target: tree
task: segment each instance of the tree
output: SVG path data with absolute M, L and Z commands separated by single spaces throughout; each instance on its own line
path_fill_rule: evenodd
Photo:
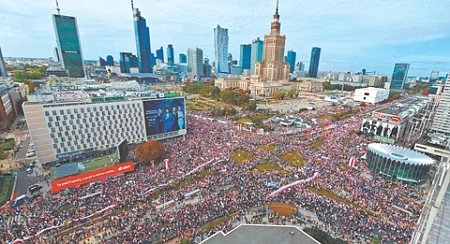
M 286 94 L 286 93 L 282 91 L 279 91 L 275 92 L 272 96 L 274 99 L 279 100 L 283 100 L 285 98 Z
M 143 144 L 139 144 L 136 148 L 136 156 L 140 163 L 147 164 L 152 162 L 153 161 L 160 162 L 166 157 L 166 153 L 164 144 L 158 141 L 152 140 L 150 140 Z
M 287 95 L 289 98 L 294 98 L 298 97 L 298 92 L 294 90 L 290 90 Z
M 392 92 L 392 90 L 389 94 L 388 99 L 386 99 L 390 102 L 401 98 L 401 94 L 398 92 Z
M 257 109 L 257 105 L 255 101 L 251 101 L 248 105 L 246 109 L 249 111 L 255 111 Z
M 211 93 L 211 97 L 215 99 L 219 99 L 220 95 L 220 90 L 219 88 L 215 86 L 212 91 Z

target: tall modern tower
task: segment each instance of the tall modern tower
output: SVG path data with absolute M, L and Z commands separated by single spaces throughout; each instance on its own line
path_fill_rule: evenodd
M 442 92 L 441 99 L 435 115 L 431 129 L 432 130 L 442 134 L 447 137 L 448 143 L 450 147 L 450 79 L 448 78 Z
M 404 89 L 404 85 L 406 80 L 410 65 L 407 63 L 396 63 L 394 69 L 390 86 L 390 90 L 397 91 L 403 91 Z
M 167 61 L 169 65 L 173 65 L 175 62 L 174 53 L 174 49 L 172 44 L 169 44 L 167 50 Z
M 0 77 L 3 78 L 7 78 L 7 74 L 6 67 L 3 57 L 1 49 L 1 46 L 0 49 Z
M 250 69 L 251 57 L 251 51 L 252 45 L 250 44 L 242 44 L 240 47 L 240 61 L 239 65 L 241 66 L 243 70 L 246 69 Z
M 110 66 L 114 66 L 114 59 L 112 55 L 108 55 L 106 58 L 107 59 L 106 62 L 107 60 L 107 65 Z
M 130 68 L 134 68 L 138 67 L 138 59 L 136 56 L 131 53 L 125 52 L 121 52 L 120 55 L 120 67 L 121 73 L 130 73 Z
M 185 54 L 181 53 L 179 55 L 179 63 L 187 63 L 187 56 Z
M 286 36 L 280 34 L 281 25 L 280 20 L 280 16 L 278 12 L 278 0 L 277 1 L 276 10 L 273 16 L 273 20 L 271 24 L 271 33 L 264 36 L 264 57 L 262 62 L 257 62 L 255 65 L 255 74 L 260 76 L 263 81 L 272 81 L 289 80 L 289 70 L 290 72 L 289 64 L 284 62 L 284 56 Z
M 257 39 L 252 41 L 251 55 L 250 68 L 250 74 L 253 75 L 255 74 L 255 66 L 256 62 L 260 62 L 263 61 L 264 49 L 264 41 L 260 40 L 259 36 Z
M 228 29 L 224 28 L 221 28 L 219 24 L 214 30 L 214 37 L 215 51 L 216 63 L 215 61 L 216 67 L 216 72 L 221 73 L 229 73 L 228 60 L 228 44 L 229 40 L 228 33 Z
M 438 80 L 439 76 L 439 71 L 432 71 L 429 78 L 429 83 L 434 83 Z
M 296 62 L 296 52 L 293 51 L 293 50 L 289 50 L 291 51 L 288 51 L 287 56 L 287 61 L 290 65 L 290 72 L 292 73 L 294 71 Z
M 160 49 L 157 49 L 156 52 L 156 59 L 160 59 L 164 64 L 164 51 L 163 47 L 160 47 Z
M 152 73 L 152 65 L 150 53 L 151 53 L 150 36 L 149 29 L 146 24 L 146 19 L 141 16 L 141 13 L 138 8 L 134 8 L 133 1 L 131 1 L 132 5 L 135 34 L 137 53 L 138 59 L 139 73 Z
M 190 72 L 194 77 L 197 80 L 203 77 L 203 52 L 201 49 L 197 48 L 189 48 L 188 51 L 188 72 Z
M 318 74 L 319 64 L 320 60 L 321 48 L 317 47 L 313 47 L 311 53 L 308 76 L 311 77 L 316 78 Z
M 76 18 L 69 16 L 64 16 L 59 14 L 59 7 L 58 9 L 58 14 L 53 14 L 53 21 L 58 49 L 58 55 L 63 68 L 67 70 L 70 77 L 84 77 L 85 75 L 83 59 L 79 35 Z

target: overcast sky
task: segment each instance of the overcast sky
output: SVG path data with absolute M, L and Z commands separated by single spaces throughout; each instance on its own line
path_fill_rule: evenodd
M 308 67 L 311 48 L 317 46 L 322 48 L 319 71 L 358 71 L 365 67 L 368 71 L 376 70 L 380 74 L 392 74 L 395 62 L 407 62 L 411 64 L 409 75 L 428 76 L 432 70 L 440 70 L 441 77 L 450 71 L 450 0 L 280 0 L 281 31 L 286 37 L 286 51 L 291 49 L 297 52 L 297 61 L 304 61 Z M 179 52 L 186 53 L 188 47 L 198 47 L 204 50 L 204 56 L 214 60 L 214 47 L 213 28 L 218 24 L 229 29 L 229 50 L 235 59 L 239 59 L 239 46 L 270 32 L 270 24 L 275 7 L 276 0 L 135 0 L 134 5 L 140 9 L 150 29 L 152 52 L 164 45 L 165 55 L 168 43 L 174 45 L 177 62 Z M 61 14 L 77 17 L 84 58 L 92 61 L 111 53 L 117 61 L 120 51 L 136 52 L 133 21 L 130 0 L 59 0 Z M 0 0 L 0 45 L 5 57 L 51 57 L 56 43 L 51 15 L 56 12 L 55 0 Z

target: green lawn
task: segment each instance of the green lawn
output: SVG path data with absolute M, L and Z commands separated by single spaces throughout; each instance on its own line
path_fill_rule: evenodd
M 281 173 L 285 174 L 289 173 L 289 171 L 284 169 L 277 164 L 278 163 L 272 162 L 268 162 L 261 164 L 257 166 L 254 170 L 262 172 L 269 172 L 273 170 L 277 171 Z
M 294 166 L 299 167 L 304 167 L 306 161 L 304 157 L 304 156 L 297 152 L 290 152 L 281 157 L 281 159 L 290 163 Z
M 10 200 L 12 190 L 12 186 L 13 188 L 15 178 L 11 177 L 7 177 L 3 178 L 0 178 L 0 206 L 1 206 Z
M 325 139 L 326 138 L 320 138 L 312 143 L 312 147 L 317 150 L 318 149 L 320 148 L 323 143 Z
M 259 145 L 258 148 L 265 151 L 270 152 L 275 150 L 279 147 L 275 145 Z
M 91 171 L 110 166 L 114 164 L 112 163 L 110 157 L 106 156 L 108 157 L 97 158 L 83 162 L 84 166 L 86 167 L 86 171 Z
M 251 152 L 246 151 L 242 150 L 236 150 L 236 151 L 232 153 L 232 159 L 239 164 L 243 163 L 247 161 L 250 161 L 253 157 L 253 153 Z

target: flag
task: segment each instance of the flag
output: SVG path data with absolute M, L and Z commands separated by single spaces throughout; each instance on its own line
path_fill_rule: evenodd
M 356 160 L 353 156 L 352 158 L 350 158 L 349 162 L 349 166 L 353 168 L 356 167 Z
M 242 131 L 243 129 L 243 124 L 239 124 L 238 127 L 238 131 Z
M 164 160 L 165 164 L 165 169 L 168 170 L 169 170 L 170 166 L 170 162 L 169 159 L 166 159 Z

